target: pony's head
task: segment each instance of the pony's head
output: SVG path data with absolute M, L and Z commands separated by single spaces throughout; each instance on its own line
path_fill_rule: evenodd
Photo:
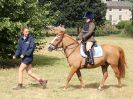
M 63 45 L 62 41 L 64 36 L 65 30 L 66 29 L 62 26 L 57 26 L 59 27 L 48 27 L 52 33 L 53 32 L 55 34 L 56 34 L 55 38 L 51 41 L 48 47 L 48 50 L 51 51 L 55 50 L 56 49 L 64 47 L 63 46 Z

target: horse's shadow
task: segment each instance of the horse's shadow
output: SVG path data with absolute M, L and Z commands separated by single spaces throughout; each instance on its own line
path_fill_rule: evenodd
M 90 84 L 86 84 L 84 88 L 86 89 L 90 88 L 91 89 L 97 89 L 99 87 L 99 83 L 92 83 Z M 115 85 L 104 85 L 103 89 L 104 87 L 104 91 L 105 90 L 111 87 L 120 88 L 117 84 Z M 79 85 L 71 85 L 69 86 L 75 89 L 78 89 L 82 87 Z M 128 86 L 124 84 L 123 83 L 122 87 Z
M 89 84 L 86 84 L 84 88 L 86 89 L 90 89 L 88 88 L 93 89 L 98 89 L 99 85 L 99 83 L 93 83 Z M 27 85 L 31 86 L 29 87 L 33 87 L 40 88 L 41 87 L 39 83 L 31 83 Z M 118 85 L 106 85 L 104 86 L 104 90 L 105 90 L 111 87 L 119 88 Z M 69 85 L 69 87 L 72 87 L 74 89 L 80 89 L 82 87 L 79 85 Z M 124 87 L 128 85 L 124 84 L 121 86 Z M 62 87 L 64 86 L 60 87 L 62 89 L 65 87 Z

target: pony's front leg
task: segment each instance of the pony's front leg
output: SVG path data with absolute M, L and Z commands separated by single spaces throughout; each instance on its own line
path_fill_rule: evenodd
M 76 73 L 80 82 L 82 90 L 85 86 L 85 85 L 83 81 L 81 73 L 79 69 L 76 71 Z
M 68 84 L 74 74 L 78 69 L 77 67 L 71 66 L 71 69 L 68 76 L 63 90 L 66 90 L 68 88 Z

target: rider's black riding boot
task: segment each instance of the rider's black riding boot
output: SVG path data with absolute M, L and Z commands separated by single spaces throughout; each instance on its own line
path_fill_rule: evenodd
M 92 55 L 94 54 L 91 54 L 91 50 L 90 50 L 86 52 L 87 56 L 87 58 L 85 60 L 85 64 L 82 66 L 86 66 L 89 65 L 87 64 L 94 65 L 93 56 Z
M 87 59 L 87 63 L 91 64 L 89 65 L 94 65 L 94 62 L 93 53 L 91 49 L 88 51 L 87 52 L 87 57 L 88 55 Z
M 85 60 L 85 64 L 81 66 L 87 66 L 89 62 L 90 65 L 89 61 L 90 57 L 91 56 L 88 56 L 90 54 L 87 54 L 87 57 Z

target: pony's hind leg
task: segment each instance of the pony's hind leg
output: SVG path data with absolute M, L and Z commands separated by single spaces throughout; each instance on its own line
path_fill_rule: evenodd
M 80 70 L 78 69 L 76 72 L 77 75 L 81 85 L 81 88 L 84 88 L 85 87 L 82 77 Z
M 101 66 L 103 75 L 103 77 L 98 88 L 99 90 L 103 90 L 103 87 L 106 80 L 108 76 L 108 70 L 107 72 L 108 64 Z
M 121 78 L 119 70 L 117 65 L 111 65 L 113 70 L 114 71 L 118 81 L 118 87 L 122 87 L 121 80 Z

